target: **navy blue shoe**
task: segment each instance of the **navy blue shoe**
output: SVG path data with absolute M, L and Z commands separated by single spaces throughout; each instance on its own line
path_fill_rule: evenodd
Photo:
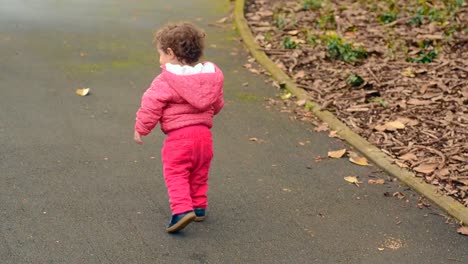
M 193 220 L 196 222 L 203 222 L 205 219 L 205 215 L 206 209 L 204 208 L 196 208 L 195 207 L 194 212 L 196 216 L 197 217 Z
M 166 230 L 169 233 L 174 233 L 180 231 L 193 221 L 195 220 L 196 216 L 194 212 L 192 211 L 187 211 L 187 212 L 179 214 L 173 215 L 169 224 Z

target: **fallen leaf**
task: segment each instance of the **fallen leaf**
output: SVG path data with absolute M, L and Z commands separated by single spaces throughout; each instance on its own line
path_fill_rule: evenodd
M 447 168 L 443 168 L 443 169 L 436 171 L 436 175 L 440 177 L 445 177 L 450 175 L 450 170 Z
M 409 166 L 404 163 L 400 161 L 396 160 L 395 163 L 401 168 L 409 168 L 407 167 Z
M 324 123 L 322 123 L 313 129 L 315 130 L 313 131 L 317 132 L 328 131 L 329 129 L 328 124 Z
M 385 180 L 383 179 L 375 179 L 377 180 L 373 179 L 369 179 L 368 182 L 368 184 L 378 184 L 380 185 L 385 183 Z
M 439 165 L 439 163 L 424 163 L 412 169 L 418 172 L 426 174 L 430 174 L 434 172 L 437 168 Z
M 317 163 L 322 161 L 322 157 L 320 156 L 316 156 L 314 159 L 315 163 L 316 161 Z
M 294 36 L 298 34 L 300 32 L 297 30 L 291 30 L 293 31 L 288 31 L 287 34 Z
M 403 193 L 399 192 L 396 192 L 391 196 L 396 197 L 401 200 L 401 199 L 405 198 L 405 195 Z
M 333 151 L 329 151 L 328 153 L 328 157 L 338 159 L 342 157 L 346 152 L 346 149 L 340 149 L 342 150 Z
M 282 100 L 286 100 L 292 97 L 292 93 L 288 92 L 285 93 L 280 96 Z
M 81 96 L 85 96 L 89 94 L 90 88 L 81 88 L 76 90 L 76 94 Z
M 464 235 L 468 235 L 468 227 L 466 226 L 462 226 L 458 228 L 457 231 L 458 233 Z
M 387 122 L 385 125 L 387 130 L 394 131 L 398 129 L 404 129 L 405 127 L 406 126 L 402 123 L 398 121 L 393 121 L 391 122 Z
M 363 182 L 359 182 L 356 176 L 346 176 L 348 177 L 344 177 L 344 180 L 350 183 L 354 184 L 359 187 L 359 185 L 358 184 Z
M 379 251 L 384 251 L 385 248 L 378 248 Z
M 378 125 L 374 127 L 374 129 L 380 132 L 389 131 L 395 131 L 399 129 L 404 129 L 405 127 L 405 126 L 402 122 L 398 121 L 390 121 L 392 122 L 388 122 L 383 125 Z
M 221 23 L 219 24 L 225 23 L 228 19 L 228 17 L 223 17 L 225 18 L 222 18 L 216 21 L 216 23 Z
M 349 161 L 350 161 L 355 164 L 362 166 L 367 166 L 369 165 L 367 160 L 366 158 L 361 156 L 354 152 L 349 151 Z
M 403 247 L 403 241 L 400 239 L 395 238 L 391 237 L 390 237 L 386 239 L 385 244 L 384 246 L 389 249 L 396 250 L 401 249 L 399 248 Z
M 376 130 L 380 132 L 382 132 L 386 131 L 386 126 L 384 125 L 377 125 L 373 128 Z
M 401 122 L 402 123 L 407 126 L 413 126 L 419 124 L 419 121 L 418 120 L 402 117 L 398 117 L 395 121 Z
M 412 105 L 427 105 L 432 104 L 432 101 L 428 100 L 411 99 L 407 101 L 407 104 Z
M 252 68 L 248 70 L 251 71 L 249 72 L 259 75 L 261 74 L 259 70 Z
M 304 99 L 302 100 L 300 100 L 296 102 L 296 105 L 299 106 L 304 106 L 306 104 L 306 100 Z
M 438 35 L 434 34 L 428 34 L 424 35 L 418 35 L 417 38 L 419 39 L 423 39 L 427 40 L 425 39 L 434 40 L 441 40 L 445 37 L 441 36 L 443 35 L 437 34 Z
M 410 152 L 411 153 L 407 153 L 401 156 L 399 156 L 400 161 L 401 160 L 408 161 L 413 160 L 417 160 L 417 156 L 414 154 Z
M 333 138 L 340 138 L 338 134 L 337 135 L 337 131 L 332 130 L 331 132 L 330 130 L 328 137 Z
M 265 11 L 259 11 L 255 13 L 259 15 L 261 15 L 259 16 L 266 17 L 273 16 L 275 14 L 271 11 L 267 11 L 269 10 Z
M 404 69 L 401 73 L 403 76 L 412 78 L 416 77 L 416 75 L 413 68 L 411 67 L 407 67 L 409 68 Z
M 86 57 L 87 55 L 88 54 L 84 52 L 80 52 L 80 57 Z
M 305 71 L 302 70 L 298 72 L 292 77 L 295 79 L 301 79 L 305 77 Z

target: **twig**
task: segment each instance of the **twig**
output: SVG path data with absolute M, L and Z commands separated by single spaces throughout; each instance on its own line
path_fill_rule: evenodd
M 307 86 L 298 84 L 297 86 L 303 89 L 313 91 L 319 94 L 320 95 L 322 94 L 320 90 L 317 89 L 310 86 Z
M 412 147 L 416 148 L 420 148 L 425 149 L 439 156 L 442 160 L 440 164 L 442 165 L 438 167 L 440 168 L 438 169 L 442 169 L 445 165 L 446 159 L 445 155 L 441 152 L 433 148 L 425 146 L 419 145 L 415 145 Z
M 440 65 L 437 66 L 430 70 L 436 71 L 441 68 L 444 67 L 450 63 L 449 61 L 446 61 Z
M 468 69 L 458 66 L 456 66 L 455 69 L 456 69 L 467 72 L 468 74 Z
M 376 81 L 378 86 L 382 85 L 380 83 L 380 81 L 374 73 L 370 68 L 371 67 L 366 67 L 366 68 L 375 80 Z
M 411 17 L 405 17 L 398 19 L 390 23 L 383 25 L 386 27 L 391 27 L 399 23 L 406 22 L 411 20 Z

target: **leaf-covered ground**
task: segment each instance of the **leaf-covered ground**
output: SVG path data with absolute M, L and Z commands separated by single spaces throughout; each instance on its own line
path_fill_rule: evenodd
M 394 158 L 397 165 L 408 168 L 430 183 L 438 186 L 441 191 L 468 206 L 468 5 L 462 0 L 383 0 L 337 1 L 315 0 L 250 0 L 247 7 L 246 17 L 257 41 L 274 62 L 292 77 L 300 86 L 308 91 L 312 100 L 320 104 L 323 109 L 328 109 L 356 132 Z

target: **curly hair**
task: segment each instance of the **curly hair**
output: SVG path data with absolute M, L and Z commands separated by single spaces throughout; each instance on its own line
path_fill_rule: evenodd
M 171 23 L 164 26 L 156 32 L 153 42 L 157 48 L 166 53 L 167 49 L 170 48 L 178 60 L 183 63 L 190 64 L 196 63 L 201 58 L 203 54 L 205 34 L 203 30 L 200 29 L 191 23 L 187 22 L 180 22 L 176 23 Z

